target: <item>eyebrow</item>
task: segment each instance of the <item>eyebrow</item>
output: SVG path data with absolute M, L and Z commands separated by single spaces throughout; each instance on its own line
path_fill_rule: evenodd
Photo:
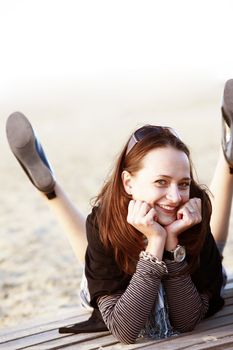
M 171 176 L 159 174 L 160 175 L 155 175 L 158 177 L 164 177 L 169 179 L 173 178 Z M 189 177 L 185 177 L 181 179 L 180 178 L 180 182 L 182 180 L 186 180 L 190 181 L 193 180 Z

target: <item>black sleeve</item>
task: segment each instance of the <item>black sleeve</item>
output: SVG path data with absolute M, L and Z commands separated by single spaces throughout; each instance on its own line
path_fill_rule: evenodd
M 223 282 L 221 258 L 217 247 L 214 239 L 209 228 L 203 247 L 200 254 L 198 267 L 192 275 L 191 277 L 199 292 L 203 293 L 207 293 L 210 297 L 209 302 L 209 307 L 206 316 L 207 317 L 212 315 L 216 312 L 223 306 L 224 302 L 220 294 Z
M 87 217 L 86 226 L 88 245 L 86 252 L 85 259 L 85 274 L 87 279 L 89 292 L 90 292 L 91 304 L 94 308 L 98 308 L 97 303 L 97 298 L 103 295 L 108 295 L 112 294 L 116 292 L 125 290 L 129 283 L 131 277 L 120 270 L 115 261 L 114 257 L 114 253 L 112 249 L 105 249 L 100 239 L 98 227 L 95 219 L 98 208 L 94 207 L 91 214 Z

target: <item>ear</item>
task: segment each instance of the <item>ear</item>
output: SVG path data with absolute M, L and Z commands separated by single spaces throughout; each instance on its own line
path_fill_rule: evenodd
M 124 170 L 121 175 L 123 185 L 125 190 L 127 194 L 132 195 L 132 186 L 131 181 L 132 183 L 132 177 L 130 173 L 128 171 Z

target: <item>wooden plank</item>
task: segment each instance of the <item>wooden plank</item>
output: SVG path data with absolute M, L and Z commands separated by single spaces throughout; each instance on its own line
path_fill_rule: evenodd
M 99 334 L 99 338 L 96 339 L 96 335 L 90 338 L 90 334 L 86 335 L 82 335 L 68 336 L 64 339 L 59 338 L 55 336 L 54 340 L 51 338 L 46 340 L 44 336 L 42 338 L 42 343 L 38 338 L 35 344 L 26 348 L 28 349 L 57 349 L 62 348 L 71 349 L 75 346 L 76 348 L 78 343 L 78 349 L 94 349 L 96 346 L 97 350 L 101 345 L 105 349 L 117 349 L 121 346 L 125 347 L 125 346 L 117 342 L 115 338 L 111 336 L 107 338 L 103 334 Z M 229 314 L 226 318 L 226 316 L 222 317 L 209 319 L 202 322 L 202 324 L 198 325 L 196 330 L 191 334 L 197 334 L 197 338 L 200 338 L 199 333 L 202 332 L 210 331 L 211 328 L 214 329 L 221 326 L 224 327 L 229 324 L 233 329 L 232 325 L 233 321 L 233 314 Z M 130 349 L 134 349 L 142 347 L 142 343 L 130 345 Z M 26 347 L 18 347 L 17 345 L 17 349 L 25 349 Z M 144 344 L 148 343 L 144 339 Z M 183 334 L 179 336 L 183 337 Z M 149 342 L 153 342 L 150 339 Z M 158 344 L 158 341 L 155 342 Z
M 89 348 L 90 344 L 89 337 L 91 340 L 91 349 L 93 342 L 93 335 L 88 334 L 76 335 L 58 335 L 57 328 L 52 331 L 41 332 L 40 330 L 38 334 L 31 334 L 25 337 L 17 339 L 8 343 L 2 344 L 5 347 L 0 347 L 0 349 L 5 349 L 9 350 L 22 349 L 26 348 L 29 349 L 53 349 L 68 347 L 79 344 L 79 349 L 81 345 L 83 349 Z M 217 316 L 204 320 L 201 324 L 197 326 L 195 333 L 201 331 L 210 330 L 211 328 L 215 328 L 224 325 L 233 325 L 233 320 L 232 307 L 230 312 L 226 318 L 226 312 L 222 314 L 222 317 Z M 104 346 L 108 345 L 109 341 L 107 339 L 107 343 L 102 339 L 103 334 L 101 334 L 97 342 L 95 339 L 95 343 L 99 346 Z M 130 348 L 135 348 L 139 346 L 135 344 L 136 346 Z M 76 337 L 76 339 L 71 339 L 72 337 Z M 111 338 L 111 347 L 113 344 Z M 230 308 L 224 307 L 225 310 Z M 53 328 L 55 323 L 52 323 Z M 65 336 L 65 340 L 60 338 L 64 338 Z M 113 337 L 115 343 L 117 343 Z M 48 327 L 48 325 L 45 326 Z
M 225 289 L 223 294 L 223 298 L 226 299 L 233 296 L 233 288 L 229 289 Z
M 114 346 L 104 347 L 103 350 L 127 350 L 136 349 L 155 350 L 156 348 L 160 350 L 167 350 L 200 349 L 205 349 L 212 348 L 212 346 L 222 346 L 217 349 L 224 349 L 224 342 L 228 346 L 232 345 L 231 341 L 233 336 L 233 328 L 232 323 L 226 327 L 216 327 L 211 330 L 207 329 L 203 330 L 203 332 L 195 332 L 183 333 L 177 336 L 176 336 L 162 340 L 145 340 L 141 339 L 134 344 L 126 345 L 118 343 Z M 70 350 L 70 348 L 66 348 Z
M 0 345 L 4 341 L 27 335 L 54 329 L 59 327 L 76 323 L 82 321 L 86 319 L 90 316 L 90 312 L 80 307 L 75 315 L 71 316 L 71 314 L 67 313 L 60 315 L 61 319 L 57 320 L 59 321 L 41 319 L 35 322 L 35 320 L 29 323 L 24 324 L 19 326 L 8 329 L 3 329 L 0 333 Z
M 204 320 L 196 326 L 195 330 L 192 332 L 198 332 L 204 330 L 211 330 L 212 328 L 224 326 L 233 325 L 233 315 L 231 314 L 227 315 L 220 318 L 212 318 Z M 233 329 L 233 326 L 232 327 Z
M 27 336 L 17 338 L 9 342 L 5 342 L 0 345 L 0 349 L 4 348 L 4 346 L 9 350 L 14 350 L 19 348 L 23 348 L 44 342 L 56 339 L 60 339 L 65 336 L 68 336 L 66 335 L 61 335 L 59 334 L 57 329 L 50 331 L 42 332 L 35 334 L 31 334 Z
M 233 334 L 233 309 L 228 307 L 224 307 L 223 309 L 212 317 L 204 320 L 198 325 L 197 326 L 195 330 L 188 335 L 190 338 L 190 335 L 197 334 L 197 339 L 199 339 L 201 333 L 207 334 L 213 330 L 213 333 L 216 328 L 224 327 L 221 329 L 225 329 L 226 326 L 229 326 Z M 134 345 L 130 345 L 127 347 L 124 345 L 117 344 L 116 346 L 108 347 L 103 349 L 105 350 L 131 349 L 142 348 L 142 349 L 147 345 L 145 344 L 138 344 L 138 342 Z M 161 340 L 159 341 L 154 341 L 150 340 L 150 345 L 153 344 L 160 344 Z M 183 339 L 182 337 L 187 335 L 185 335 L 185 333 L 178 336 L 180 338 L 181 336 L 180 342 L 182 343 Z M 225 343 L 222 339 L 221 342 L 219 340 L 219 344 Z M 167 339 L 166 342 L 170 341 L 170 339 Z M 158 349 L 160 349 L 160 346 L 158 346 Z
M 228 279 L 227 283 L 224 289 L 228 290 L 226 289 L 232 289 L 233 287 L 233 278 L 229 279 Z
M 141 348 L 150 349 L 149 346 L 173 342 L 178 339 L 183 348 L 183 340 L 186 339 L 186 343 L 191 342 L 187 347 L 192 347 L 203 346 L 203 350 L 207 346 L 206 342 L 200 341 L 201 337 L 207 337 L 217 331 L 220 332 L 227 329 L 227 333 L 220 337 L 216 336 L 216 340 L 221 347 L 224 346 L 224 339 L 226 339 L 226 346 L 231 346 L 231 338 L 233 335 L 233 288 L 224 289 L 225 307 L 212 317 L 201 322 L 191 334 L 186 333 L 179 336 L 174 340 L 174 337 L 164 340 L 155 341 L 142 339 L 138 340 L 136 344 L 125 345 L 120 343 L 111 335 L 107 332 L 72 335 L 62 335 L 58 333 L 58 328 L 61 326 L 74 324 L 88 318 L 90 313 L 81 308 L 79 310 L 80 314 L 57 321 L 53 322 L 48 322 L 30 325 L 26 328 L 18 328 L 0 332 L 0 349 L 8 350 L 25 349 L 30 350 L 75 349 L 85 350 L 104 349 L 114 350 L 121 349 L 132 349 Z M 232 333 L 230 334 L 228 327 L 231 327 Z M 209 346 L 215 346 L 212 341 Z M 160 345 L 158 349 L 163 349 Z
M 231 314 L 233 314 L 233 305 L 229 304 L 231 305 L 227 305 L 224 307 L 218 312 L 213 316 L 209 318 L 205 319 L 206 320 L 213 319 L 211 318 L 216 318 L 224 316 Z
M 65 337 L 61 339 L 55 339 L 51 341 L 42 342 L 35 344 L 31 346 L 23 347 L 18 347 L 14 350 L 21 350 L 25 349 L 30 350 L 48 350 L 67 349 L 67 347 L 74 346 L 79 350 L 87 350 L 98 349 L 101 347 L 103 347 L 118 343 L 117 340 L 111 335 L 107 332 L 102 332 L 100 333 L 90 333 L 87 335 L 83 334 L 77 335 L 72 335 Z
M 1 334 L 0 337 L 0 344 L 5 343 L 10 341 L 12 342 L 22 338 L 23 339 L 29 336 L 33 336 L 37 334 L 45 334 L 47 330 L 48 331 L 56 331 L 58 334 L 58 328 L 64 326 L 69 325 L 86 320 L 89 316 L 91 314 L 85 314 L 77 316 L 70 318 L 51 322 L 43 324 L 39 324 L 28 328 L 18 329 L 15 331 L 9 332 L 6 334 Z
M 48 349 L 56 347 L 58 343 L 58 346 L 69 344 L 74 342 L 76 344 L 90 339 L 102 337 L 110 332 L 105 332 L 91 333 L 87 334 L 83 333 L 78 335 L 68 334 L 58 334 L 58 326 L 72 324 L 75 322 L 68 322 L 74 319 L 65 320 L 51 323 L 44 325 L 37 326 L 34 328 L 30 328 L 26 330 L 18 331 L 17 333 L 9 334 L 1 338 L 0 349 L 12 350 L 32 347 L 34 350 L 35 346 L 40 349 Z M 85 317 L 86 320 L 87 316 L 83 314 L 81 318 Z M 77 322 L 77 316 L 74 321 Z M 113 338 L 115 343 L 117 341 Z M 64 340 L 61 338 L 66 338 Z M 40 345 L 37 347 L 38 343 Z M 81 319 L 78 320 L 81 321 Z
M 172 337 L 163 341 L 159 343 L 158 350 L 177 350 L 194 349 L 198 349 L 198 350 L 202 349 L 211 348 L 219 338 L 220 341 L 222 338 L 222 344 L 225 337 L 226 341 L 233 336 L 233 329 L 232 325 L 227 325 L 229 326 L 220 327 L 214 329 L 209 332 L 193 332 L 181 335 L 176 337 Z M 141 347 L 141 349 L 150 350 L 155 350 L 156 341 L 152 341 L 151 344 Z M 103 350 L 111 350 L 107 348 Z
M 68 345 L 73 344 L 79 344 L 83 344 L 94 341 L 95 342 L 103 343 L 103 339 L 110 333 L 108 332 L 103 332 L 73 335 L 74 334 L 70 334 L 61 336 L 56 332 L 56 334 L 50 334 L 50 337 L 44 337 L 44 334 L 40 334 L 29 339 L 27 344 L 24 339 L 18 339 L 13 342 L 1 344 L 0 347 L 1 350 L 8 350 L 31 349 L 38 349 L 42 350 L 45 349 L 59 349 L 64 348 Z M 111 336 L 111 342 L 113 339 L 116 343 L 116 339 Z M 99 341 L 99 338 L 103 338 L 101 339 Z
M 202 350 L 207 349 L 212 350 L 216 349 L 217 350 L 222 350 L 226 349 L 231 350 L 233 349 L 233 336 L 229 336 L 229 337 L 221 339 L 210 339 L 206 341 L 206 343 L 199 345 L 195 345 L 191 347 L 187 348 L 190 350 Z M 210 340 L 212 340 L 211 344 L 210 341 Z
M 226 299 L 225 300 L 225 306 L 232 305 L 233 305 L 233 296 L 231 297 L 230 297 Z
M 83 347 L 78 347 L 77 349 L 77 345 L 72 345 L 65 348 L 65 350 L 112 350 L 125 350 L 142 349 L 146 346 L 152 343 L 150 339 L 140 339 L 134 344 L 124 344 L 119 342 L 106 345 L 92 344 L 90 348 L 89 346 L 91 345 L 87 344 L 82 344 Z M 157 345 L 163 340 L 158 340 L 156 343 L 156 348 L 154 348 L 154 350 L 157 348 L 157 349 L 159 349 L 159 345 L 158 348 Z
M 11 350 L 27 348 L 38 349 L 55 349 L 61 347 L 65 347 L 69 346 L 73 344 L 79 344 L 79 348 L 84 340 L 86 343 L 81 345 L 85 348 L 90 345 L 90 341 L 88 341 L 89 337 L 91 340 L 91 345 L 93 342 L 93 334 L 71 335 L 60 335 L 57 331 L 57 327 L 51 331 L 40 332 L 37 334 L 32 334 L 16 339 L 4 344 L 1 344 L 5 346 L 0 348 L 0 349 L 4 349 Z M 200 324 L 196 328 L 195 332 L 207 330 L 225 325 L 233 324 L 233 320 L 232 307 L 230 312 L 222 313 L 222 318 L 218 315 L 221 311 L 213 317 L 205 320 Z M 103 333 L 98 341 L 98 345 L 108 345 L 102 339 Z M 71 339 L 71 337 L 76 337 L 76 339 Z M 223 309 L 229 309 L 227 306 Z M 113 338 L 116 344 L 118 342 Z M 54 323 L 52 323 L 53 329 L 54 327 Z M 65 336 L 65 340 L 60 338 L 64 338 Z M 51 327 L 51 323 L 49 326 Z M 48 327 L 48 325 L 45 326 Z M 112 345 L 112 339 L 111 342 Z
M 91 349 L 95 346 L 101 347 L 108 349 L 109 341 L 103 334 L 87 334 L 66 336 L 66 339 L 60 339 L 63 337 L 58 337 L 56 332 L 50 333 L 52 332 L 47 332 L 46 337 L 44 333 L 37 336 L 27 338 L 27 342 L 20 340 L 6 344 L 2 349 L 0 346 L 0 349 L 14 350 L 17 349 L 55 349 L 64 348 L 69 349 L 75 346 L 77 350 L 77 344 L 79 345 L 78 349 Z M 111 349 L 118 349 L 120 345 L 115 338 L 111 337 L 110 340 L 110 345 Z M 205 326 L 199 330 L 205 331 L 210 329 L 210 323 L 205 323 Z M 135 349 L 142 346 L 141 342 L 134 345 L 130 345 L 130 349 Z M 212 327 L 216 327 L 216 321 L 211 324 Z M 225 322 L 226 324 L 230 321 L 230 324 L 232 324 L 232 316 L 230 320 Z M 113 348 L 113 344 L 117 344 L 117 346 Z M 96 336 L 100 335 L 100 337 L 96 339 Z M 144 339 L 145 345 L 147 343 Z M 159 342 L 157 340 L 156 344 Z M 151 340 L 148 341 L 151 342 Z M 125 346 L 122 347 L 125 348 Z

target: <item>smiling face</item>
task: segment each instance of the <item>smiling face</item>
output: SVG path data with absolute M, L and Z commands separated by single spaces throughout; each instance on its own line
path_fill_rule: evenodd
M 189 200 L 190 192 L 190 184 L 191 180 L 190 175 L 190 163 L 186 154 L 170 146 L 153 149 L 143 159 L 141 169 L 133 175 L 129 174 L 127 171 L 123 172 L 122 176 L 124 187 L 127 193 L 132 195 L 133 199 L 147 202 L 150 206 L 156 210 L 157 216 L 157 221 L 164 226 L 168 225 L 177 219 L 177 211 L 181 205 Z

